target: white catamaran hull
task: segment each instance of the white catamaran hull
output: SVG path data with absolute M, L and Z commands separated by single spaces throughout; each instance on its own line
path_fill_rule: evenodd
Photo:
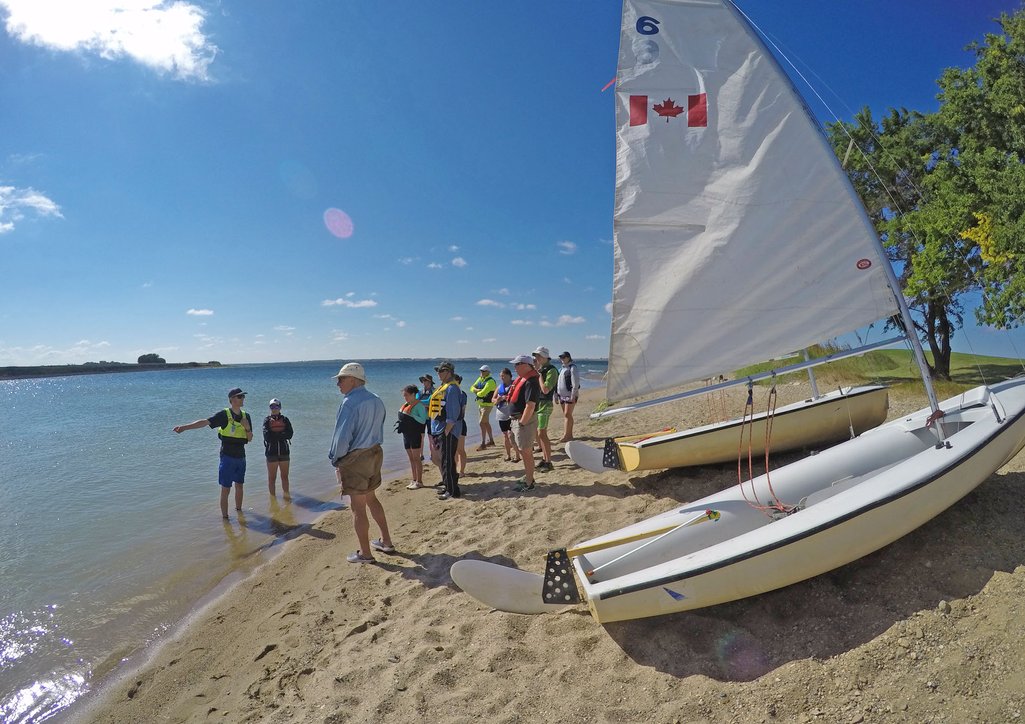
M 614 438 L 602 450 L 577 441 L 567 443 L 566 452 L 577 465 L 592 472 L 648 470 L 714 464 L 735 460 L 741 447 L 741 420 L 737 419 L 682 431 L 660 431 L 649 435 Z M 772 416 L 771 452 L 781 452 L 843 441 L 881 424 L 886 418 L 888 410 L 887 388 L 878 384 L 838 389 L 819 397 L 798 402 L 778 408 Z M 749 439 L 751 454 L 762 455 L 765 451 L 767 413 L 761 411 L 748 421 L 750 428 L 744 432 L 743 452 L 747 455 Z
M 613 545 L 572 559 L 578 584 L 594 617 L 601 623 L 685 611 L 755 595 L 819 575 L 871 553 L 919 527 L 965 496 L 1025 447 L 1025 378 L 977 388 L 942 403 L 946 441 L 938 448 L 936 433 L 925 425 L 928 409 L 889 423 L 854 439 L 755 479 L 753 488 L 762 504 L 772 501 L 770 483 L 777 499 L 800 509 L 775 521 L 753 505 L 752 484 L 740 485 L 582 544 L 578 548 Z M 613 542 L 690 520 L 707 510 L 718 511 L 720 518 L 618 546 Z

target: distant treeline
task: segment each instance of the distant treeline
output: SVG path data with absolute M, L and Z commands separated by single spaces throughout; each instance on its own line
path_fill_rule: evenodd
M 174 363 L 159 362 L 149 363 L 131 363 L 100 361 L 74 365 L 18 366 L 0 367 L 0 379 L 12 379 L 46 377 L 54 377 L 76 375 L 178 369 L 213 367 L 220 367 L 221 363 L 217 361 L 202 362 Z

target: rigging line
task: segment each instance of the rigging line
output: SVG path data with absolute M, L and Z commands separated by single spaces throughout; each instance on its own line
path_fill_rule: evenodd
M 742 496 L 749 506 L 760 510 L 764 509 L 758 497 L 753 478 L 753 465 L 751 447 L 751 440 L 753 428 L 753 381 L 749 380 L 747 400 L 744 408 L 740 430 L 740 440 L 738 450 L 738 460 L 737 464 L 738 482 Z M 748 476 L 751 481 L 751 491 L 754 502 L 748 499 L 744 486 L 743 463 L 744 434 L 748 434 Z M 751 414 L 749 422 L 749 410 Z
M 792 506 L 788 506 L 776 495 L 771 483 L 770 470 L 770 459 L 771 437 L 772 427 L 778 398 L 775 378 L 773 378 L 773 383 L 767 401 L 765 443 L 765 456 L 764 461 L 766 482 L 773 501 L 771 508 L 781 512 L 786 513 L 792 510 Z

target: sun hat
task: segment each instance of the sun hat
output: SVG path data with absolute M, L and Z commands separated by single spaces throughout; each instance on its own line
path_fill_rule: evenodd
M 420 382 L 430 381 L 433 386 L 434 381 L 433 378 L 434 377 L 429 374 L 425 374 L 421 376 L 420 375 L 419 380 Z
M 337 375 L 332 377 L 336 379 L 343 377 L 352 377 L 365 382 L 366 380 L 364 369 L 360 363 L 350 362 L 342 366 Z
M 480 366 L 479 370 L 483 372 L 491 372 L 490 368 L 487 364 Z
M 232 388 L 228 393 L 228 399 L 238 396 L 245 397 L 246 393 L 240 388 Z
M 280 407 L 281 403 L 279 399 L 277 398 L 272 398 L 268 403 L 270 407 L 274 407 L 275 406 Z
M 440 373 L 445 370 L 447 370 L 450 372 L 454 372 L 455 368 L 452 362 L 448 360 L 443 360 L 437 367 L 433 368 Z
M 533 358 L 529 355 L 524 354 L 520 354 L 508 362 L 513 365 L 524 364 L 529 364 L 533 365 Z
M 539 346 L 534 350 L 533 354 L 542 356 L 546 359 L 550 359 L 551 355 L 547 347 Z

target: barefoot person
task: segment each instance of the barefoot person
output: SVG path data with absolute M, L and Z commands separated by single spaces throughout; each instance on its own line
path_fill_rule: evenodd
M 281 413 L 281 401 L 274 397 L 269 403 L 270 414 L 266 417 L 263 423 L 263 435 L 268 474 L 268 489 L 272 498 L 276 496 L 276 480 L 279 470 L 281 477 L 281 486 L 283 495 L 286 500 L 290 498 L 289 478 L 290 454 L 290 441 L 293 436 L 293 430 L 290 420 Z
M 573 440 L 574 417 L 573 412 L 579 398 L 580 384 L 579 372 L 569 352 L 565 351 L 558 356 L 562 364 L 557 386 L 557 393 L 564 420 L 564 433 L 558 442 L 567 442 Z
M 221 487 L 220 496 L 220 507 L 223 519 L 228 519 L 228 503 L 229 493 L 233 485 L 235 490 L 235 506 L 237 511 L 242 511 L 244 478 L 246 469 L 245 445 L 253 439 L 252 422 L 250 415 L 242 409 L 246 393 L 239 388 L 234 388 L 227 393 L 230 406 L 205 419 L 200 419 L 188 424 L 176 426 L 172 429 L 176 434 L 203 427 L 217 428 L 221 444 L 218 474 L 218 482 Z
M 394 552 L 384 509 L 374 492 L 381 484 L 383 426 L 386 415 L 385 405 L 378 396 L 367 390 L 364 368 L 358 363 L 346 363 L 334 378 L 344 398 L 339 407 L 331 446 L 328 455 L 341 487 L 341 494 L 350 496 L 354 529 L 359 546 L 357 551 L 347 556 L 349 563 L 375 563 L 373 551 Z M 380 529 L 380 539 L 370 540 L 368 510 Z
M 427 420 L 427 410 L 425 404 L 418 399 L 418 388 L 414 385 L 408 385 L 402 391 L 405 402 L 400 409 L 396 431 L 402 434 L 404 447 L 410 463 L 412 481 L 406 489 L 414 490 L 423 488 L 423 468 L 422 445 L 424 434 L 424 427 Z

